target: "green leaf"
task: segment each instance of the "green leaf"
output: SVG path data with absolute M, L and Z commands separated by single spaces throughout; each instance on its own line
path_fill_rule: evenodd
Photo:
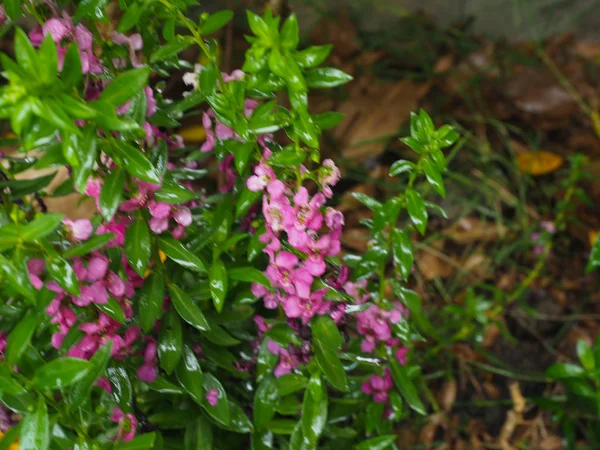
M 96 307 L 101 311 L 108 315 L 108 316 L 122 324 L 126 323 L 125 322 L 125 316 L 122 308 L 120 303 L 114 298 L 110 297 L 106 303 L 102 304 L 96 304 Z
M 0 394 L 4 394 L 17 395 L 21 394 L 26 393 L 26 390 L 16 381 L 12 378 L 10 374 L 6 365 L 0 365 Z
M 7 345 L 5 353 L 5 357 L 8 364 L 12 366 L 17 365 L 22 354 L 25 349 L 29 344 L 34 333 L 42 321 L 42 317 L 37 314 L 26 314 L 15 326 L 7 338 Z
M 358 192 L 350 192 L 351 196 L 373 211 L 375 211 L 382 207 L 382 204 L 375 199 L 371 197 L 366 194 Z
M 589 273 L 594 270 L 600 267 L 600 233 L 598 233 L 595 240 L 591 251 L 590 256 L 588 263 L 586 267 L 586 273 Z
M 306 386 L 309 379 L 304 376 L 299 374 L 287 374 L 282 376 L 277 379 L 277 383 L 280 396 L 283 397 L 287 396 L 291 394 L 303 390 Z
M 298 45 L 299 41 L 299 30 L 298 23 L 296 15 L 292 13 L 285 21 L 280 33 L 280 42 L 282 47 L 291 50 L 295 50 Z
M 250 191 L 245 186 L 240 195 L 236 204 L 236 218 L 240 218 L 246 215 L 250 208 L 262 197 L 263 193 L 259 191 Z
M 151 331 L 156 321 L 161 316 L 164 300 L 165 287 L 164 284 L 164 277 L 162 273 L 156 272 L 152 272 L 145 281 L 141 291 L 139 302 L 139 321 L 143 331 L 147 333 Z
M 101 101 L 107 102 L 116 107 L 123 105 L 125 103 L 140 91 L 148 84 L 148 80 L 150 69 L 146 67 L 129 70 L 121 74 L 110 83 L 103 91 L 99 99 Z
M 163 46 L 159 47 L 150 57 L 150 62 L 154 64 L 154 63 L 168 59 L 176 55 L 182 51 L 186 48 L 194 43 L 194 41 L 191 37 L 187 36 L 176 36 L 176 37 Z
M 17 270 L 13 263 L 0 254 L 0 274 L 3 274 L 6 280 L 12 288 L 25 297 L 31 304 L 35 304 L 34 289 L 26 274 L 23 270 Z
M 175 308 L 181 317 L 188 323 L 201 331 L 210 331 L 211 328 L 199 307 L 192 300 L 185 291 L 173 284 L 169 284 L 168 288 L 171 299 Z
M 344 119 L 345 115 L 341 113 L 337 112 L 324 112 L 326 113 L 317 114 L 312 116 L 312 119 L 315 125 L 321 130 L 329 129 L 334 127 L 338 125 Z
M 207 394 L 214 388 L 218 393 L 218 401 L 215 406 L 211 406 L 205 396 L 202 400 L 202 405 L 206 412 L 215 420 L 219 423 L 225 426 L 230 426 L 231 417 L 227 395 L 220 381 L 210 373 L 204 374 L 203 385 L 204 390 Z
M 42 366 L 36 370 L 32 382 L 33 387 L 41 390 L 62 389 L 71 385 L 83 379 L 93 367 L 90 362 L 79 358 L 64 357 L 52 361 Z
M 159 333 L 158 346 L 158 353 L 161 367 L 170 375 L 176 368 L 182 356 L 182 329 L 179 317 L 172 308 L 164 317 L 161 323 L 161 328 Z
M 184 438 L 184 444 L 185 450 L 213 450 L 213 436 L 211 423 L 209 421 L 205 416 L 200 415 L 187 425 Z
M 423 154 L 427 150 L 425 146 L 420 141 L 413 137 L 406 137 L 398 139 L 417 153 L 419 154 Z
M 296 333 L 296 331 L 286 324 L 282 323 L 274 325 L 267 330 L 264 336 L 271 339 L 281 345 L 282 347 L 287 348 L 288 344 L 291 343 L 295 345 L 299 346 L 303 343 Z
M 95 19 L 100 21 L 104 21 L 106 19 L 106 15 L 104 9 L 109 0 L 82 0 L 77 7 L 75 17 L 79 22 L 82 18 Z
M 21 28 L 15 28 L 14 45 L 15 55 L 18 63 L 25 71 L 32 75 L 39 75 L 38 71 L 39 69 L 39 62 L 34 49 L 29 39 L 25 33 Z
M 392 232 L 392 245 L 394 262 L 400 273 L 404 279 L 408 279 L 410 275 L 414 260 L 412 245 L 410 238 L 403 230 L 393 229 Z
M 580 339 L 577 343 L 576 350 L 577 348 L 577 354 L 580 361 L 584 368 L 588 371 L 594 370 L 595 366 L 595 362 L 594 355 L 591 348 L 584 339 Z
M 250 28 L 255 35 L 262 39 L 266 41 L 270 39 L 270 33 L 269 28 L 266 22 L 262 18 L 251 11 L 247 10 L 247 18 Z
M 390 168 L 389 172 L 389 176 L 396 176 L 402 173 L 408 173 L 414 170 L 415 165 L 409 161 L 405 160 L 398 160 L 393 163 Z
M 333 47 L 332 45 L 324 45 L 320 46 L 312 46 L 305 49 L 296 53 L 294 56 L 300 67 L 305 68 L 311 68 L 315 67 L 319 65 L 325 61 L 329 55 Z
M 229 404 L 231 419 L 231 423 L 230 428 L 233 432 L 246 434 L 253 433 L 254 429 L 252 423 L 240 406 L 233 402 L 229 400 Z
M 432 160 L 428 158 L 424 158 L 422 161 L 422 166 L 428 181 L 435 190 L 443 197 L 445 197 L 445 190 L 442 177 L 440 172 L 435 164 Z
M 21 429 L 21 435 L 19 445 L 19 450 L 45 450 L 49 449 L 50 443 L 50 423 L 46 404 L 43 398 L 40 397 L 34 410 L 25 415 Z
M 416 191 L 412 189 L 408 189 L 406 193 L 407 210 L 410 217 L 413 223 L 419 232 L 424 236 L 427 226 L 428 216 L 425 204 L 420 194 Z
M 327 392 L 320 377 L 314 376 L 309 381 L 308 386 L 304 394 L 304 397 L 301 416 L 301 421 L 302 433 L 305 439 L 315 448 L 318 440 L 326 425 L 328 409 L 328 399 Z
M 21 238 L 26 242 L 31 242 L 44 237 L 52 233 L 61 224 L 64 214 L 44 214 L 20 229 Z
M 254 398 L 254 423 L 257 430 L 260 431 L 264 429 L 266 425 L 273 417 L 279 404 L 279 393 L 276 381 L 274 377 L 270 375 L 264 378 L 257 388 Z
M 12 427 L 7 429 L 4 435 L 0 441 L 0 450 L 11 450 L 15 448 L 12 444 L 16 443 L 18 446 L 18 441 L 21 432 L 22 422 Z
M 97 144 L 96 135 L 97 131 L 95 127 L 90 126 L 85 129 L 83 139 L 80 140 L 80 144 L 76 149 L 78 159 L 81 165 L 73 168 L 73 183 L 79 192 L 85 192 L 87 181 L 93 170 L 96 162 L 97 154 Z
M 183 348 L 182 357 L 176 369 L 177 379 L 181 385 L 197 404 L 202 405 L 205 393 L 203 386 L 203 374 L 199 363 L 196 356 L 190 347 L 186 345 Z
M 124 142 L 118 141 L 114 141 L 114 145 L 105 150 L 110 150 L 111 156 L 116 157 L 126 171 L 132 175 L 142 180 L 156 184 L 160 184 L 161 180 L 158 172 L 145 155 L 137 148 Z
M 151 433 L 147 433 L 137 436 L 133 439 L 131 441 L 119 443 L 115 448 L 117 450 L 147 450 L 152 449 L 155 443 L 157 435 L 155 431 Z
M 74 384 L 68 396 L 69 404 L 71 408 L 77 408 L 87 399 L 92 389 L 93 385 L 99 377 L 103 375 L 111 358 L 111 353 L 114 341 L 110 340 L 95 352 L 90 361 L 92 367 L 85 377 L 80 381 Z
M 40 80 L 46 84 L 50 84 L 56 80 L 58 68 L 58 57 L 56 45 L 50 32 L 45 38 L 38 51 L 39 62 L 38 73 Z
M 139 23 L 141 15 L 143 11 L 143 6 L 138 3 L 131 3 L 123 15 L 116 30 L 120 33 L 125 33 L 134 26 Z
M 257 382 L 259 382 L 266 376 L 272 372 L 280 357 L 270 352 L 267 346 L 267 340 L 263 340 L 260 347 L 257 360 Z
M 63 64 L 63 68 L 61 72 L 61 78 L 67 87 L 74 87 L 79 85 L 83 77 L 82 72 L 82 66 L 78 47 L 76 42 L 72 42 L 68 47 L 67 53 L 65 55 Z
M 210 290 L 215 308 L 220 313 L 224 305 L 228 287 L 228 276 L 226 267 L 221 259 L 217 259 L 212 263 L 209 276 L 210 282 Z
M 306 83 L 309 88 L 330 88 L 342 85 L 347 83 L 353 79 L 353 77 L 336 68 L 316 68 L 314 69 L 310 69 L 306 74 Z
M 270 283 L 266 276 L 259 270 L 254 267 L 249 266 L 240 267 L 230 268 L 228 271 L 229 278 L 232 280 L 256 283 L 269 287 Z
M 222 10 L 211 15 L 203 21 L 198 32 L 202 35 L 208 35 L 213 33 L 217 31 L 229 23 L 232 19 L 234 15 L 233 11 L 226 10 Z
M 212 220 L 213 236 L 214 240 L 218 243 L 222 243 L 226 241 L 230 233 L 233 220 L 232 206 L 229 201 L 225 201 L 218 204 Z
M 106 233 L 104 234 L 98 234 L 92 237 L 85 242 L 73 246 L 68 248 L 63 254 L 64 258 L 69 258 L 83 256 L 88 254 L 103 247 L 116 236 L 110 233 Z
M 157 201 L 169 204 L 178 204 L 187 202 L 191 200 L 196 199 L 196 195 L 188 189 L 173 181 L 165 180 L 161 188 L 154 193 L 154 197 Z
M 64 258 L 57 256 L 49 256 L 45 258 L 46 264 L 46 268 L 53 279 L 64 289 L 69 293 L 75 295 L 79 295 L 79 282 L 71 265 Z
M 125 368 L 116 366 L 118 367 L 108 367 L 106 371 L 107 377 L 111 384 L 112 388 L 112 395 L 121 409 L 125 412 L 131 411 L 132 407 L 133 398 L 131 381 Z
M 568 363 L 560 363 L 550 366 L 545 372 L 546 376 L 552 379 L 558 379 L 560 380 L 570 378 L 578 378 L 586 376 L 586 372 L 583 367 Z
M 337 355 L 339 354 L 342 338 L 334 321 L 328 316 L 320 316 L 312 322 L 313 342 L 313 346 L 318 364 L 332 386 L 341 391 L 348 391 L 348 380 L 343 366 Z
M 190 270 L 203 273 L 206 272 L 206 264 L 197 256 L 192 253 L 180 242 L 169 236 L 165 236 L 158 239 L 158 247 L 171 259 L 178 264 L 183 267 Z
M 437 130 L 436 135 L 441 148 L 447 147 L 455 143 L 459 139 L 460 135 L 452 126 L 448 125 L 444 125 Z
M 126 230 L 124 246 L 129 265 L 141 276 L 143 276 L 150 260 L 151 254 L 150 229 L 144 217 L 138 214 Z
M 240 341 L 234 338 L 226 332 L 223 328 L 218 325 L 213 323 L 211 326 L 211 330 L 207 332 L 202 332 L 203 336 L 210 341 L 218 345 L 223 347 L 228 346 L 232 346 L 236 345 L 240 343 Z
M 16 198 L 22 197 L 42 190 L 52 181 L 56 174 L 56 172 L 51 174 L 27 180 L 12 180 L 0 181 L 0 188 L 8 187 L 11 191 L 12 196 Z
M 4 6 L 6 14 L 13 20 L 16 20 L 21 14 L 21 0 L 4 0 Z
M 406 367 L 399 364 L 399 363 L 395 358 L 391 358 L 389 363 L 393 379 L 397 388 L 409 406 L 414 410 L 420 414 L 425 415 L 426 413 L 425 409 L 419 397 L 413 381 L 409 376 Z
M 394 448 L 394 443 L 398 436 L 392 435 L 387 435 L 385 436 L 381 436 L 363 441 L 354 447 L 355 450 L 385 450 Z
M 102 187 L 99 201 L 101 213 L 107 221 L 110 221 L 116 212 L 121 203 L 125 182 L 125 175 L 122 169 L 115 168 L 108 175 Z

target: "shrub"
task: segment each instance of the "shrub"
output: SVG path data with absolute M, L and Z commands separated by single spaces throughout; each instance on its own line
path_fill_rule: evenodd
M 343 214 L 334 208 L 340 172 L 333 160 L 319 157 L 319 134 L 342 120 L 340 113 L 309 114 L 307 90 L 338 87 L 352 78 L 335 68 L 321 67 L 332 47 L 316 46 L 299 50 L 298 24 L 293 14 L 281 25 L 278 16 L 247 14 L 252 34 L 243 67 L 228 75 L 218 70 L 218 42 L 209 36 L 233 19 L 230 10 L 201 16 L 198 23 L 187 17 L 187 0 L 119 1 L 123 14 L 116 31 L 106 35 L 105 1 L 59 2 L 64 10 L 56 11 L 50 3 L 5 1 L 4 32 L 24 13 L 39 22 L 29 33 L 14 27 L 14 59 L 0 55 L 7 84 L 0 88 L 0 117 L 8 120 L 15 137 L 8 140 L 25 155 L 4 158 L 0 215 L 0 398 L 1 449 L 19 440 L 20 449 L 126 449 L 341 448 L 348 445 L 363 449 L 394 448 L 394 425 L 413 411 L 425 413 L 415 382 L 419 368 L 406 362 L 419 328 L 431 326 L 421 312 L 417 294 L 406 286 L 412 268 L 411 227 L 424 234 L 430 205 L 413 185 L 423 173 L 433 188 L 443 196 L 444 148 L 458 138 L 449 125 L 436 130 L 426 112 L 412 115 L 411 135 L 403 141 L 419 154 L 417 162 L 397 161 L 389 174 L 406 178 L 406 192 L 382 203 L 363 194 L 355 197 L 373 210 L 373 219 L 364 222 L 372 234 L 366 254 L 342 256 Z M 73 220 L 45 210 L 44 198 L 77 192 L 94 200 L 98 212 L 90 219 Z M 199 112 L 207 138 L 200 148 L 186 145 L 174 132 L 183 118 Z M 52 195 L 45 190 L 55 174 L 22 180 L 19 172 L 67 166 L 70 176 Z M 165 78 L 182 76 L 189 89 L 180 100 L 164 98 Z M 177 55 L 194 44 L 202 51 L 203 65 L 190 66 Z M 398 226 L 405 210 L 413 223 Z

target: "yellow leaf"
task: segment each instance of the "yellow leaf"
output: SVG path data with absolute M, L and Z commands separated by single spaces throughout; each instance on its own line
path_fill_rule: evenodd
M 593 247 L 598 236 L 598 231 L 590 230 L 588 233 L 588 238 L 590 246 L 592 246 Z
M 555 171 L 561 167 L 564 161 L 563 157 L 559 155 L 545 151 L 535 151 L 537 152 L 527 151 L 516 156 L 516 162 L 521 171 L 533 175 L 544 175 Z
M 158 252 L 161 263 L 164 263 L 167 258 L 167 256 L 163 251 L 159 249 Z M 152 273 L 152 269 L 151 268 L 147 268 L 144 274 L 144 278 L 146 278 Z
M 199 125 L 192 125 L 187 127 L 186 127 L 179 130 L 178 134 L 182 137 L 184 141 L 191 143 L 196 143 L 203 142 L 206 138 L 206 133 L 203 127 Z

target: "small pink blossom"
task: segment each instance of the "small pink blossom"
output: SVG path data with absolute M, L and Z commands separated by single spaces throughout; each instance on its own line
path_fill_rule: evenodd
M 373 401 L 377 403 L 386 403 L 388 399 L 388 392 L 393 386 L 393 382 L 390 371 L 386 367 L 384 376 L 372 375 L 367 382 L 362 383 L 361 387 L 362 391 L 366 394 L 371 394 L 373 397 Z
M 220 396 L 219 391 L 215 388 L 211 388 L 210 390 L 206 392 L 205 396 L 208 402 L 212 407 L 216 406 L 219 400 Z
M 78 241 L 83 241 L 88 240 L 93 230 L 93 227 L 89 219 L 83 219 L 73 220 L 67 218 L 63 219 L 63 223 L 68 231 L 69 236 L 71 236 L 73 240 Z
M 119 430 L 117 435 L 117 439 L 121 439 L 124 443 L 130 441 L 135 437 L 137 425 L 137 421 L 134 415 L 130 413 L 125 414 L 119 407 L 115 407 L 112 414 L 110 418 L 113 422 L 118 423 Z

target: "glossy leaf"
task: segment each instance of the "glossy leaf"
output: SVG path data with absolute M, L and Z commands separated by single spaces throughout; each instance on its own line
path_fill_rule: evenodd
M 157 184 L 161 184 L 161 179 L 159 173 L 144 154 L 139 149 L 121 141 L 113 141 L 113 145 L 105 149 L 110 151 L 110 154 L 120 162 L 125 170 L 132 175 L 144 181 Z
M 64 257 L 67 258 L 77 257 L 86 255 L 105 246 L 108 242 L 114 239 L 115 235 L 110 233 L 106 233 L 104 234 L 100 234 L 93 236 L 85 242 L 69 247 L 63 254 Z
M 445 197 L 445 189 L 443 181 L 442 176 L 438 168 L 432 160 L 428 158 L 424 158 L 422 161 L 422 166 L 427 179 L 433 188 L 443 197 Z
M 203 21 L 200 27 L 199 32 L 203 35 L 211 34 L 217 31 L 229 23 L 233 17 L 234 13 L 228 10 L 223 10 L 212 14 Z
M 182 356 L 182 332 L 181 323 L 178 315 L 172 308 L 164 317 L 161 324 L 158 341 L 158 354 L 161 366 L 169 375 L 173 372 L 177 366 Z
M 326 425 L 328 409 L 328 399 L 327 392 L 320 377 L 312 376 L 304 395 L 301 419 L 302 433 L 304 437 L 311 445 L 315 446 Z
M 213 433 L 211 424 L 207 418 L 201 415 L 187 425 L 184 438 L 184 444 L 185 450 L 213 450 Z
M 115 367 L 108 367 L 106 371 L 108 380 L 109 380 L 112 387 L 112 395 L 121 409 L 125 412 L 131 412 L 133 400 L 133 391 L 131 381 L 125 367 L 113 366 Z
M 243 267 L 237 267 L 228 269 L 228 274 L 230 279 L 237 281 L 241 281 L 253 283 L 257 283 L 266 286 L 270 286 L 270 283 L 266 276 L 259 270 L 254 267 L 248 266 Z
M 392 241 L 394 262 L 397 268 L 404 279 L 408 279 L 410 275 L 414 260 L 411 239 L 403 230 L 395 229 L 392 232 Z
M 137 436 L 130 441 L 120 443 L 116 445 L 115 450 L 145 450 L 152 449 L 156 440 L 156 433 L 154 432 L 152 433 L 147 433 Z
M 15 326 L 8 336 L 7 340 L 7 344 L 5 352 L 5 360 L 12 366 L 17 365 L 22 354 L 25 349 L 29 344 L 33 335 L 42 321 L 42 315 L 28 313 L 24 316 Z
M 188 189 L 173 181 L 167 181 L 169 180 L 163 182 L 162 187 L 154 193 L 154 199 L 162 203 L 173 204 L 177 204 L 184 203 L 196 199 L 196 195 Z
M 348 389 L 348 380 L 344 368 L 339 359 L 338 355 L 342 341 L 342 338 L 334 321 L 328 316 L 320 316 L 312 323 L 313 341 L 313 346 L 318 364 L 330 383 L 338 390 L 345 391 Z
M 46 267 L 52 278 L 64 289 L 70 294 L 79 295 L 79 283 L 72 267 L 70 263 L 61 257 L 54 255 L 55 256 L 50 256 L 45 259 L 46 263 Z
M 303 68 L 311 68 L 315 67 L 319 65 L 326 60 L 330 53 L 333 47 L 332 45 L 322 45 L 320 46 L 312 46 L 298 52 L 294 56 L 299 65 Z
M 116 107 L 122 105 L 130 99 L 147 85 L 149 74 L 149 68 L 143 67 L 145 68 L 136 68 L 123 73 L 109 83 L 103 90 L 99 100 L 107 102 L 115 106 Z
M 205 393 L 203 386 L 203 374 L 200 365 L 194 352 L 187 345 L 183 347 L 181 359 L 176 369 L 177 379 L 181 385 L 197 404 L 202 405 Z
M 595 238 L 593 244 L 589 259 L 586 268 L 586 272 L 589 273 L 594 270 L 600 267 L 600 233 L 598 233 Z
M 177 286 L 171 283 L 168 287 L 171 300 L 180 317 L 188 323 L 201 331 L 210 331 L 211 328 L 201 310 L 196 303 L 194 303 L 187 293 Z
M 301 390 L 305 388 L 308 382 L 308 378 L 302 375 L 298 374 L 287 374 L 282 376 L 277 379 L 277 383 L 280 396 L 284 397 L 293 393 Z
M 316 68 L 308 71 L 306 75 L 306 83 L 308 87 L 315 88 L 333 88 L 347 83 L 353 79 L 353 77 L 336 68 Z
M 216 390 L 218 397 L 217 402 L 215 406 L 210 405 L 205 395 L 202 401 L 202 405 L 205 411 L 215 420 L 219 423 L 225 426 L 229 426 L 231 419 L 230 411 L 226 393 L 220 381 L 210 373 L 205 373 L 203 380 L 203 386 L 204 390 L 207 394 L 212 390 Z
M 122 201 L 123 192 L 125 184 L 125 176 L 124 171 L 116 168 L 109 173 L 102 187 L 99 201 L 101 214 L 108 220 L 112 219 Z
M 128 227 L 125 234 L 125 253 L 129 264 L 138 274 L 143 276 L 150 260 L 151 252 L 150 230 L 146 219 L 141 215 L 137 215 L 133 221 Z
M 64 357 L 52 361 L 37 369 L 32 380 L 32 385 L 37 389 L 62 389 L 71 385 L 83 379 L 93 367 L 90 362 L 79 358 Z
M 37 402 L 35 409 L 27 414 L 24 418 L 21 428 L 21 435 L 19 445 L 19 450 L 45 450 L 49 449 L 50 443 L 50 422 L 47 407 L 44 400 L 41 396 Z
M 34 288 L 23 270 L 17 270 L 13 263 L 0 254 L 0 273 L 10 285 L 14 289 L 20 294 L 24 296 L 31 304 L 35 304 Z
M 221 259 L 216 259 L 211 266 L 209 275 L 211 296 L 216 310 L 220 313 L 223 308 L 228 290 L 228 277 L 227 268 Z
M 426 413 L 425 409 L 418 395 L 418 393 L 413 381 L 409 376 L 405 366 L 402 366 L 396 359 L 390 359 L 390 367 L 393 379 L 397 388 L 409 406 L 414 410 L 420 414 L 425 415 Z
M 146 280 L 141 290 L 139 308 L 139 321 L 143 331 L 147 333 L 151 330 L 157 320 L 161 315 L 164 302 L 164 292 L 165 294 L 164 278 L 163 274 L 159 272 L 153 272 Z
M 390 450 L 394 448 L 394 443 L 398 437 L 394 435 L 387 435 L 385 436 L 381 436 L 366 440 L 363 441 L 354 447 L 355 450 Z
M 84 402 L 92 389 L 93 385 L 100 376 L 104 374 L 111 357 L 111 353 L 113 345 L 112 339 L 110 340 L 96 351 L 96 353 L 90 358 L 91 368 L 84 378 L 73 385 L 68 397 L 70 406 L 75 409 Z
M 17 381 L 12 378 L 9 372 L 7 367 L 4 365 L 0 365 L 0 394 L 4 394 L 17 395 L 25 393 L 26 391 Z
M 425 204 L 421 196 L 417 191 L 411 189 L 406 192 L 406 204 L 407 210 L 412 221 L 415 226 L 420 233 L 424 235 L 427 226 L 428 216 Z
M 193 38 L 186 36 L 176 36 L 176 37 L 163 46 L 158 48 L 150 57 L 150 62 L 154 64 L 154 63 L 168 59 L 176 55 L 194 43 Z
M 545 372 L 546 376 L 552 379 L 557 379 L 576 378 L 583 377 L 587 374 L 583 367 L 574 364 L 568 363 L 558 363 L 549 367 Z
M 279 393 L 276 381 L 273 376 L 267 376 L 262 380 L 257 389 L 254 398 L 254 423 L 257 430 L 260 432 L 273 417 L 278 406 L 279 402 Z
M 187 269 L 197 272 L 206 272 L 206 265 L 199 257 L 191 252 L 180 242 L 170 237 L 165 236 L 160 238 L 158 241 L 159 248 L 171 259 L 178 264 Z

